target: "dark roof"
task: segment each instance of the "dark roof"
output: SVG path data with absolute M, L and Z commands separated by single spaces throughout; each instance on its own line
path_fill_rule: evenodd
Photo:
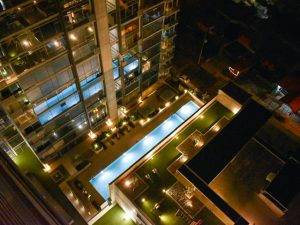
M 249 59 L 253 59 L 255 55 L 247 48 L 237 41 L 235 41 L 231 43 L 224 46 L 223 51 L 228 58 L 229 56 L 229 59 L 235 61 L 240 58 L 243 57 L 249 60 Z
M 299 164 L 300 162 L 300 146 L 294 153 L 292 156 Z
M 221 198 L 208 186 L 205 182 L 198 178 L 197 174 L 196 174 L 189 168 L 185 166 L 180 167 L 180 172 L 191 182 L 195 185 L 195 187 L 199 190 L 209 199 L 225 214 L 233 221 L 234 221 L 236 225 L 248 225 L 249 223 L 243 218 L 232 208 Z
M 231 160 L 237 155 L 240 150 L 266 121 L 268 120 L 271 115 L 269 111 L 259 104 L 252 100 L 250 100 L 242 109 L 240 113 L 236 115 L 230 123 L 218 133 L 216 137 L 212 140 L 194 157 L 185 165 L 193 171 L 206 182 L 209 183 L 216 177 Z
M 223 88 L 221 88 L 222 91 L 234 99 L 238 102 L 243 105 L 251 98 L 251 95 L 238 86 L 232 82 L 228 82 Z
M 289 204 L 295 196 L 299 193 L 300 189 L 300 163 L 296 162 L 292 157 L 283 167 L 266 189 L 266 192 L 280 203 L 287 209 Z

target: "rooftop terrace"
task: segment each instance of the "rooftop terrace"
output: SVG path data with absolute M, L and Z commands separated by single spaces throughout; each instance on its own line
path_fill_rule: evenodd
M 266 192 L 270 195 L 273 200 L 277 201 L 286 208 L 288 208 L 288 206 L 294 198 L 298 193 L 300 189 L 300 178 L 298 174 L 300 173 L 300 164 L 295 161 L 294 159 L 290 159 L 283 167 L 279 172 L 272 182 L 269 185 L 266 189 Z
M 157 153 L 150 159 L 128 176 L 120 180 L 117 185 L 134 204 L 155 224 L 177 225 L 190 224 L 190 222 L 204 219 L 209 224 L 214 224 L 219 225 L 223 224 L 220 220 L 209 211 L 202 203 L 198 204 L 196 200 L 192 200 L 192 204 L 198 209 L 192 210 L 188 209 L 188 206 L 177 199 L 181 196 L 174 197 L 171 193 L 176 182 L 176 178 L 170 173 L 169 166 L 181 156 L 181 153 L 176 148 L 198 129 L 199 134 L 205 134 L 219 121 L 224 117 L 231 118 L 234 114 L 217 101 L 211 105 L 202 111 L 202 113 L 186 127 L 183 131 L 178 134 Z M 185 189 L 181 198 L 184 197 Z M 158 209 L 155 208 L 159 205 Z
M 184 166 L 193 172 L 208 184 L 220 173 L 223 169 L 237 154 L 241 149 L 257 131 L 269 118 L 271 116 L 270 112 L 255 102 L 251 100 L 234 119 L 210 142 L 192 159 Z M 257 118 L 253 121 L 253 115 Z M 213 161 L 214 166 L 210 166 Z

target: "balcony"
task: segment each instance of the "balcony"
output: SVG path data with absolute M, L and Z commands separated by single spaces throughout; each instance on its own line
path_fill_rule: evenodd
M 91 20 L 91 16 L 92 14 L 90 10 L 90 8 L 88 4 L 84 5 L 82 5 L 79 9 L 73 10 L 68 11 L 64 17 L 64 21 L 66 26 L 68 30 L 71 30 L 84 24 L 85 23 L 89 22 Z
M 153 9 L 146 11 L 143 16 L 143 24 L 145 25 L 154 21 L 162 17 L 163 15 L 164 10 L 164 6 L 162 5 L 159 6 Z
M 138 0 L 119 0 L 120 8 L 120 15 L 121 23 L 123 23 L 132 19 L 138 15 Z
M 45 45 L 38 49 L 33 51 L 29 51 L 25 54 L 16 58 L 11 61 L 11 64 L 14 70 L 17 74 L 20 74 L 29 69 L 40 64 L 41 63 L 53 57 L 59 53 L 65 50 L 65 44 L 62 39 L 58 40 L 54 40 Z
M 94 28 L 91 23 L 87 25 L 79 28 L 68 33 L 68 35 L 70 42 L 71 47 L 73 48 L 73 47 L 82 45 L 82 44 L 87 42 L 90 40 L 94 39 Z
M 169 29 L 163 32 L 162 34 L 162 38 L 165 39 L 170 39 L 175 37 L 176 36 L 176 32 L 174 28 L 170 28 L 172 29 Z
M 165 17 L 164 24 L 164 30 L 166 30 L 175 25 L 179 23 L 178 22 L 177 18 L 173 15 L 174 16 Z
M 142 8 L 145 9 L 152 7 L 160 3 L 162 3 L 165 1 L 163 0 L 142 0 Z
M 178 12 L 179 10 L 179 8 L 174 6 L 172 7 L 167 7 L 166 6 L 164 15 L 167 17 L 171 16 L 173 14 Z
M 163 19 L 160 19 L 155 21 L 151 23 L 150 23 L 143 27 L 143 37 L 147 37 L 156 32 L 157 32 L 162 29 L 163 25 Z
M 159 43 L 161 43 L 161 39 L 162 37 L 161 33 L 159 33 L 149 38 L 143 40 L 143 44 L 142 48 L 144 52 L 145 51 Z
M 116 10 L 116 2 L 115 1 L 117 0 L 107 0 L 106 3 L 107 12 L 108 14 L 113 11 Z
M 42 1 L 42 2 L 32 5 L 28 5 L 23 8 L 19 7 L 17 10 L 10 14 L 6 14 L 0 18 L 0 25 L 1 29 L 0 38 L 2 38 L 8 35 L 12 34 L 21 30 L 36 23 L 48 18 L 57 12 L 56 4 L 54 3 L 50 3 Z
M 27 110 L 31 109 L 31 105 L 30 103 L 22 92 L 20 94 L 16 95 L 12 95 L 4 100 L 2 102 L 3 108 L 4 108 L 6 112 L 8 112 L 13 119 L 15 119 L 27 112 Z

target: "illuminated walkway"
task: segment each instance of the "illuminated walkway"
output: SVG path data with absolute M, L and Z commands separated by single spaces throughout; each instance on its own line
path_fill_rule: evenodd
M 147 135 L 133 146 L 126 152 L 118 158 L 93 178 L 90 181 L 94 187 L 101 195 L 106 201 L 109 196 L 109 190 L 108 185 L 112 182 L 122 174 L 144 156 L 148 153 L 168 136 L 188 119 L 200 109 L 200 107 L 192 101 L 189 101 L 176 112 L 167 119 L 161 124 L 153 130 Z

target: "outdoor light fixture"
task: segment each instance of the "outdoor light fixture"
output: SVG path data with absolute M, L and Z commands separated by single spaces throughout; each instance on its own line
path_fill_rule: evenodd
M 70 192 L 69 195 L 70 198 L 73 198 L 74 197 L 73 192 Z
M 48 173 L 49 172 L 51 171 L 51 167 L 47 164 L 43 164 L 43 168 L 44 166 L 43 171 Z
M 138 102 L 138 103 L 142 103 L 143 102 L 142 97 L 139 97 Z
M 129 180 L 126 180 L 124 184 L 125 184 L 126 187 L 130 187 L 131 183 Z
M 165 105 L 166 107 L 170 106 L 170 102 L 166 102 Z
M 55 47 L 59 47 L 60 45 L 60 41 L 59 43 L 56 39 L 55 41 L 54 39 L 53 44 Z
M 200 115 L 200 118 L 203 119 L 205 117 L 202 115 Z
M 111 127 L 113 124 L 111 120 L 112 119 L 108 119 L 106 122 L 107 126 Z
M 239 111 L 239 109 L 237 108 L 233 108 L 233 110 L 232 110 L 234 114 L 238 113 Z
M 147 200 L 144 198 L 142 198 L 141 201 L 144 202 Z
M 78 128 L 81 129 L 84 127 L 80 124 L 79 126 L 78 124 Z
M 26 40 L 23 40 L 22 43 L 25 47 L 29 47 L 30 46 L 30 42 Z
M 219 126 L 215 126 L 214 129 L 214 131 L 218 132 L 220 129 L 220 127 Z
M 184 155 L 183 155 L 180 160 L 180 161 L 184 163 L 185 162 L 188 160 L 188 157 Z
M 179 96 L 175 96 L 175 99 L 178 100 L 179 98 Z
M 74 34 L 70 34 L 69 36 L 71 40 L 75 40 L 73 41 L 77 40 L 77 38 Z
M 88 135 L 91 139 L 96 139 L 97 137 L 97 136 L 91 129 Z
M 92 27 L 88 27 L 88 31 L 91 32 L 93 32 L 93 28 Z

